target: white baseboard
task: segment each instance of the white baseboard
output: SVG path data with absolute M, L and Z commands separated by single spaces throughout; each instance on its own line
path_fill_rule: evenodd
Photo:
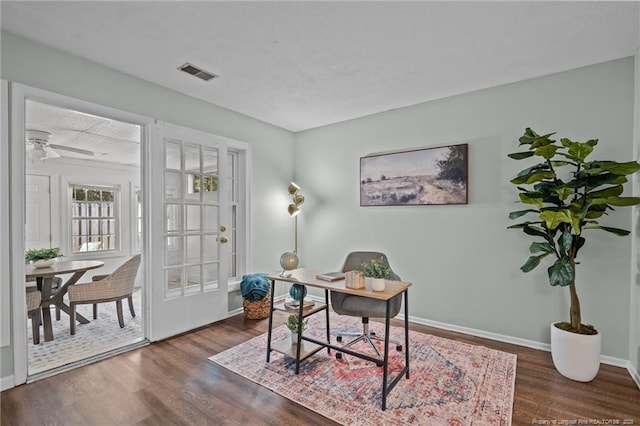
M 640 389 L 640 374 L 634 367 L 630 361 L 629 361 L 627 365 L 627 369 L 638 388 Z
M 412 322 L 437 328 L 475 336 L 488 339 L 544 351 L 551 352 L 550 344 L 491 332 L 445 323 L 434 321 L 416 317 L 410 316 L 409 320 Z M 601 355 L 601 363 L 623 368 L 628 368 L 630 364 L 629 360 L 609 356 Z M 398 315 L 398 318 L 404 318 L 404 315 Z
M 1 377 L 0 380 L 0 391 L 4 391 L 8 389 L 13 388 L 15 385 L 15 379 L 13 375 L 9 375 L 11 376 Z

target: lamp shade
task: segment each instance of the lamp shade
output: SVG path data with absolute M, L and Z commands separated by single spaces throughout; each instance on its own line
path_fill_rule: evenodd
M 296 204 L 289 204 L 289 205 L 287 210 L 291 217 L 297 216 L 300 212 L 300 211 Z
M 288 187 L 288 193 L 293 196 L 293 195 L 297 193 L 300 188 L 298 185 L 293 182 L 291 182 Z

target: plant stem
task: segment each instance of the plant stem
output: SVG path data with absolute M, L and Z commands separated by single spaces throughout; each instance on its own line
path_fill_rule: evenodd
M 574 277 L 569 286 L 571 303 L 570 306 L 570 320 L 572 328 L 576 331 L 579 331 L 581 327 L 581 316 L 580 303 L 577 294 L 575 286 L 575 262 L 573 254 L 573 247 L 571 250 L 572 252 L 569 257 L 571 266 L 574 271 Z

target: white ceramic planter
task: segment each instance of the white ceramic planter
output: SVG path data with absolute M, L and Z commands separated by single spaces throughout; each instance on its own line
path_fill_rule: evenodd
M 596 376 L 598 372 L 600 364 L 601 346 L 601 335 L 584 335 L 561 330 L 552 323 L 550 327 L 551 333 L 551 348 L 553 363 L 558 372 L 564 376 L 575 381 L 586 382 L 592 381 Z
M 384 291 L 385 287 L 385 279 L 381 278 L 373 278 L 372 281 L 372 290 L 375 291 Z
M 50 267 L 56 262 L 56 258 L 51 258 L 53 259 L 41 259 L 35 260 L 33 264 L 35 268 L 46 268 Z

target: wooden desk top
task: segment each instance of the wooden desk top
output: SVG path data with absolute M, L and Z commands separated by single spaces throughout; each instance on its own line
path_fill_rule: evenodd
M 27 265 L 25 269 L 25 275 L 27 279 L 41 277 L 46 277 L 70 273 L 83 272 L 104 266 L 104 262 L 91 260 L 87 261 L 77 260 L 72 261 L 55 262 L 51 267 L 45 268 L 36 268 L 31 265 Z
M 301 268 L 285 272 L 292 274 L 289 278 L 278 274 L 271 274 L 267 275 L 267 279 L 300 284 L 333 291 L 376 299 L 383 300 L 388 300 L 396 296 L 409 288 L 412 284 L 409 282 L 386 280 L 385 291 L 378 291 L 366 290 L 365 288 L 357 289 L 345 288 L 345 279 L 329 282 L 315 278 L 320 272 L 306 268 Z

